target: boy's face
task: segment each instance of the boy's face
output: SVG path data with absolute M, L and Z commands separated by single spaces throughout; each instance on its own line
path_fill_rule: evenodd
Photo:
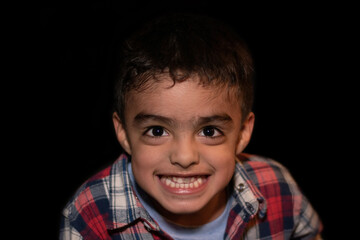
M 140 92 L 130 91 L 125 110 L 125 119 L 126 129 L 120 122 L 118 117 L 114 114 L 114 123 L 118 138 L 122 146 L 132 157 L 132 167 L 135 178 L 140 187 L 148 193 L 155 201 L 158 211 L 171 221 L 184 225 L 204 224 L 218 217 L 224 209 L 227 200 L 226 189 L 234 173 L 236 155 L 244 149 L 250 138 L 255 117 L 252 113 L 243 120 L 245 124 L 241 125 L 242 117 L 238 100 L 230 95 L 227 90 L 214 87 L 203 87 L 195 77 L 173 85 L 173 81 L 167 76 L 162 76 L 162 81 L 154 83 L 150 88 Z

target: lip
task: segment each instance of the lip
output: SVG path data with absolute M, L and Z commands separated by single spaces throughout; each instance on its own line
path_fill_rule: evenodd
M 211 175 L 203 174 L 185 174 L 187 175 L 181 174 L 165 174 L 163 175 L 157 175 L 157 176 L 160 186 L 168 192 L 173 194 L 182 195 L 189 195 L 198 193 L 204 190 L 208 184 L 209 179 Z

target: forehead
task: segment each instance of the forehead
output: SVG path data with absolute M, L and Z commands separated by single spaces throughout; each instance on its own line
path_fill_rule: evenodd
M 150 84 L 145 88 L 137 90 L 133 90 L 128 93 L 125 109 L 125 118 L 129 120 L 134 118 L 138 113 L 154 114 L 169 117 L 183 121 L 200 117 L 215 115 L 228 115 L 234 118 L 241 118 L 241 109 L 238 97 L 236 97 L 235 90 L 224 86 L 214 86 L 201 84 L 198 77 L 192 77 L 182 82 L 175 83 L 170 77 L 165 75 L 153 80 L 149 80 Z
M 221 84 L 220 81 L 213 81 L 216 83 L 209 83 L 209 81 L 203 80 L 199 75 L 195 74 L 189 77 L 184 81 L 175 81 L 166 73 L 162 74 L 158 74 L 153 77 L 151 77 L 140 86 L 135 89 L 130 91 L 127 97 L 132 99 L 144 97 L 151 97 L 158 96 L 164 94 L 171 94 L 171 90 L 176 89 L 172 92 L 176 92 L 179 90 L 184 93 L 188 92 L 189 93 L 196 91 L 201 95 L 210 99 L 215 98 L 219 100 L 219 98 L 224 98 L 221 100 L 232 102 L 239 101 L 239 97 L 237 93 L 237 87 L 230 87 L 227 83 Z

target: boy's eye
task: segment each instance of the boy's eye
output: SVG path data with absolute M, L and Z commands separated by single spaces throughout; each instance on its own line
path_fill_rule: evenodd
M 216 137 L 221 136 L 223 135 L 221 131 L 214 127 L 208 126 L 210 127 L 207 127 L 203 128 L 201 132 L 200 131 L 200 136 L 209 137 Z
M 165 128 L 158 126 L 154 126 L 156 127 L 152 127 L 148 129 L 145 133 L 145 135 L 152 137 L 157 137 L 166 136 L 170 135 L 163 129 Z

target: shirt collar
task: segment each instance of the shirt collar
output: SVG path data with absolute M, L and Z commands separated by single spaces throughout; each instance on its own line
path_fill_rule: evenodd
M 254 216 L 257 212 L 260 218 L 264 217 L 266 213 L 267 208 L 267 204 L 265 199 L 258 188 L 251 179 L 248 174 L 243 164 L 240 160 L 237 160 L 235 172 L 233 179 L 233 197 L 236 199 L 236 203 L 244 207 L 243 209 L 251 216 Z
M 111 170 L 109 181 L 109 196 L 111 215 L 107 227 L 110 230 L 127 227 L 127 226 L 135 221 L 142 220 L 145 226 L 146 227 L 153 230 L 160 230 L 159 226 L 151 218 L 137 197 L 132 187 L 129 174 L 127 170 L 129 159 L 126 155 L 121 155 L 115 162 Z M 243 165 L 240 161 L 237 161 L 233 181 L 234 188 L 233 195 L 234 198 L 233 205 L 239 204 L 242 205 L 247 213 L 252 216 L 259 212 L 259 216 L 262 217 L 266 214 L 266 201 L 258 189 L 250 179 Z
M 144 223 L 145 227 L 150 228 L 153 230 L 159 230 L 158 226 L 152 219 L 144 208 L 139 200 L 136 195 L 132 187 L 130 178 L 129 174 L 127 170 L 127 166 L 129 161 L 129 157 L 127 155 L 123 154 L 116 160 L 112 167 L 110 175 L 109 186 L 109 196 L 111 215 L 107 227 L 110 231 L 119 228 L 124 228 L 135 221 L 142 220 Z

